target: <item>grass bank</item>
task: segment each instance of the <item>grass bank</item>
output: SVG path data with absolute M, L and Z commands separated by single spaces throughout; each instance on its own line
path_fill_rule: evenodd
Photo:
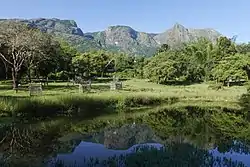
M 23 98 L 9 97 L 0 97 L 0 114 L 7 117 L 12 116 L 18 116 L 28 118 L 41 118 L 59 116 L 67 116 L 74 117 L 89 118 L 107 114 L 122 112 L 129 112 L 130 108 L 136 107 L 151 106 L 162 104 L 172 104 L 178 101 L 178 98 L 174 97 L 159 96 L 155 95 L 147 96 L 137 95 L 118 95 L 114 96 L 92 95 L 65 95 L 38 97 L 33 97 L 29 98 L 27 97 Z

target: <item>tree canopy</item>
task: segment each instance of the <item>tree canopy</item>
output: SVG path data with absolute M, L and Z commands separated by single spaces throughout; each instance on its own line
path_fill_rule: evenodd
M 212 81 L 224 82 L 229 79 L 241 79 L 248 80 L 250 75 L 250 44 L 236 44 L 231 40 L 225 37 L 219 37 L 215 44 L 203 37 L 197 40 L 189 43 L 183 44 L 182 48 L 174 49 L 170 48 L 167 44 L 163 44 L 155 53 L 153 57 L 148 58 L 134 55 L 127 55 L 123 53 L 115 53 L 103 50 L 93 50 L 81 52 L 64 41 L 54 37 L 37 29 L 28 26 L 19 22 L 10 21 L 0 25 L 0 57 L 1 59 L 0 78 L 7 78 L 11 75 L 13 82 L 13 87 L 17 88 L 20 78 L 26 76 L 30 79 L 36 77 L 47 77 L 53 79 L 60 79 L 65 80 L 79 76 L 88 78 L 94 76 L 102 77 L 112 73 L 121 77 L 135 77 L 148 79 L 153 82 L 164 84 L 171 82 L 191 82 L 189 83 Z

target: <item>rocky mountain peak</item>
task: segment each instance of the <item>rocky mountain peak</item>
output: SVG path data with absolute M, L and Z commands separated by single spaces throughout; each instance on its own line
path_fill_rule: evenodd
M 181 30 L 186 29 L 184 26 L 178 23 L 175 23 L 172 29 L 180 29 Z
M 201 37 L 204 37 L 212 41 L 216 41 L 216 39 L 222 34 L 212 29 L 197 29 L 187 28 L 180 24 L 176 23 L 169 29 L 162 33 L 149 33 L 141 32 L 137 31 L 130 27 L 125 25 L 119 25 L 109 26 L 106 30 L 102 31 L 85 33 L 85 35 L 74 20 L 66 20 L 55 18 L 36 18 L 34 19 L 10 19 L 13 20 L 23 22 L 31 26 L 38 28 L 43 31 L 64 39 L 74 46 L 80 51 L 87 51 L 93 49 L 104 49 L 112 51 L 121 51 L 130 54 L 135 54 L 140 55 L 151 56 L 156 50 L 159 46 L 163 44 L 167 44 L 173 48 L 179 46 L 183 43 L 191 41 L 196 40 Z M 10 21 L 7 19 L 0 19 L 0 21 Z
M 52 33 L 64 33 L 77 35 L 82 36 L 84 35 L 81 29 L 79 27 L 78 29 L 77 23 L 73 20 L 62 20 L 55 18 L 48 19 L 46 18 L 36 18 L 34 19 L 24 20 L 20 20 L 20 21 L 28 24 L 31 26 L 36 27 L 40 29 L 45 32 Z

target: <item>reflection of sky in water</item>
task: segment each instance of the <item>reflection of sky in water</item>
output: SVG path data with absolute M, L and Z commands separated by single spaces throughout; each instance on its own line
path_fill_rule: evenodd
M 65 164 L 70 164 L 75 163 L 79 165 L 83 165 L 84 163 L 83 157 L 87 158 L 87 159 L 91 157 L 95 158 L 99 158 L 100 160 L 107 159 L 107 158 L 115 155 L 128 154 L 134 152 L 134 148 L 138 146 L 145 146 L 145 145 L 154 147 L 159 149 L 163 145 L 155 143 L 141 144 L 135 145 L 127 150 L 116 150 L 108 149 L 104 146 L 105 145 L 88 142 L 81 142 L 75 149 L 73 153 L 63 154 L 58 154 L 56 158 L 60 160 L 64 161 Z M 250 154 L 238 153 L 233 151 L 225 153 L 220 153 L 216 148 L 209 151 L 215 156 L 231 158 L 234 161 L 242 161 L 245 165 L 250 167 Z
M 217 148 L 215 149 L 208 151 L 214 155 L 214 156 L 223 157 L 230 158 L 234 161 L 239 161 L 243 162 L 246 166 L 250 167 L 250 154 L 240 153 L 238 153 L 234 151 L 232 151 L 224 153 L 220 153 L 217 149 Z
M 75 163 L 78 165 L 80 165 L 84 163 L 83 161 L 83 157 L 85 157 L 87 159 L 93 157 L 93 158 L 97 158 L 101 160 L 106 159 L 109 157 L 116 155 L 126 154 L 133 153 L 135 148 L 135 147 L 142 146 L 152 146 L 152 147 L 160 149 L 162 146 L 163 145 L 155 143 L 139 144 L 135 145 L 132 147 L 126 150 L 116 150 L 108 149 L 102 144 L 93 143 L 89 142 L 81 142 L 75 149 L 73 153 L 63 154 L 58 154 L 56 158 L 59 160 L 61 160 L 66 164 L 70 164 Z

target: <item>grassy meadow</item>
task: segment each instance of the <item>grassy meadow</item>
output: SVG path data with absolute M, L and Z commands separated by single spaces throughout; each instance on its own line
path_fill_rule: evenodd
M 237 101 L 240 96 L 244 93 L 246 93 L 246 87 L 242 86 L 225 87 L 221 90 L 216 90 L 209 88 L 209 84 L 204 83 L 200 84 L 186 85 L 177 86 L 173 85 L 162 85 L 149 82 L 146 80 L 134 79 L 128 80 L 123 82 L 123 89 L 119 91 L 109 91 L 109 81 L 104 82 L 100 82 L 96 81 L 97 82 L 92 83 L 92 90 L 82 95 L 106 96 L 104 97 L 117 96 L 143 95 L 150 96 L 177 97 L 186 100 L 192 100 L 215 101 L 228 101 L 233 102 Z M 79 95 L 78 86 L 71 83 L 63 82 L 52 82 L 47 86 L 43 86 L 43 93 L 44 97 L 52 96 L 75 95 Z M 11 84 L 1 83 L 0 86 L 0 96 L 3 97 L 9 96 L 20 97 L 28 97 L 29 95 L 27 88 L 27 85 L 23 85 L 22 87 L 27 89 L 22 90 L 22 88 L 16 95 L 11 88 Z
M 217 90 L 211 89 L 208 84 L 203 83 L 201 84 L 175 86 L 169 85 L 161 85 L 149 82 L 145 80 L 134 79 L 130 80 L 123 81 L 123 89 L 118 91 L 111 91 L 109 88 L 109 80 L 98 80 L 93 83 L 90 91 L 79 93 L 79 89 L 78 86 L 71 83 L 63 82 L 52 82 L 47 86 L 43 86 L 43 96 L 37 96 L 29 97 L 28 86 L 24 84 L 16 94 L 9 83 L 4 83 L 0 84 L 0 116 L 10 116 L 14 113 L 21 115 L 26 115 L 38 117 L 49 116 L 60 114 L 72 114 L 77 112 L 84 113 L 83 115 L 88 116 L 88 111 L 98 111 L 93 115 L 98 117 L 98 114 L 130 110 L 132 108 L 137 108 L 161 105 L 184 106 L 190 105 L 195 106 L 217 106 L 229 108 L 239 108 L 238 101 L 242 94 L 246 93 L 247 91 L 246 87 L 240 86 L 224 87 L 223 89 Z M 92 115 L 95 112 L 91 112 Z

